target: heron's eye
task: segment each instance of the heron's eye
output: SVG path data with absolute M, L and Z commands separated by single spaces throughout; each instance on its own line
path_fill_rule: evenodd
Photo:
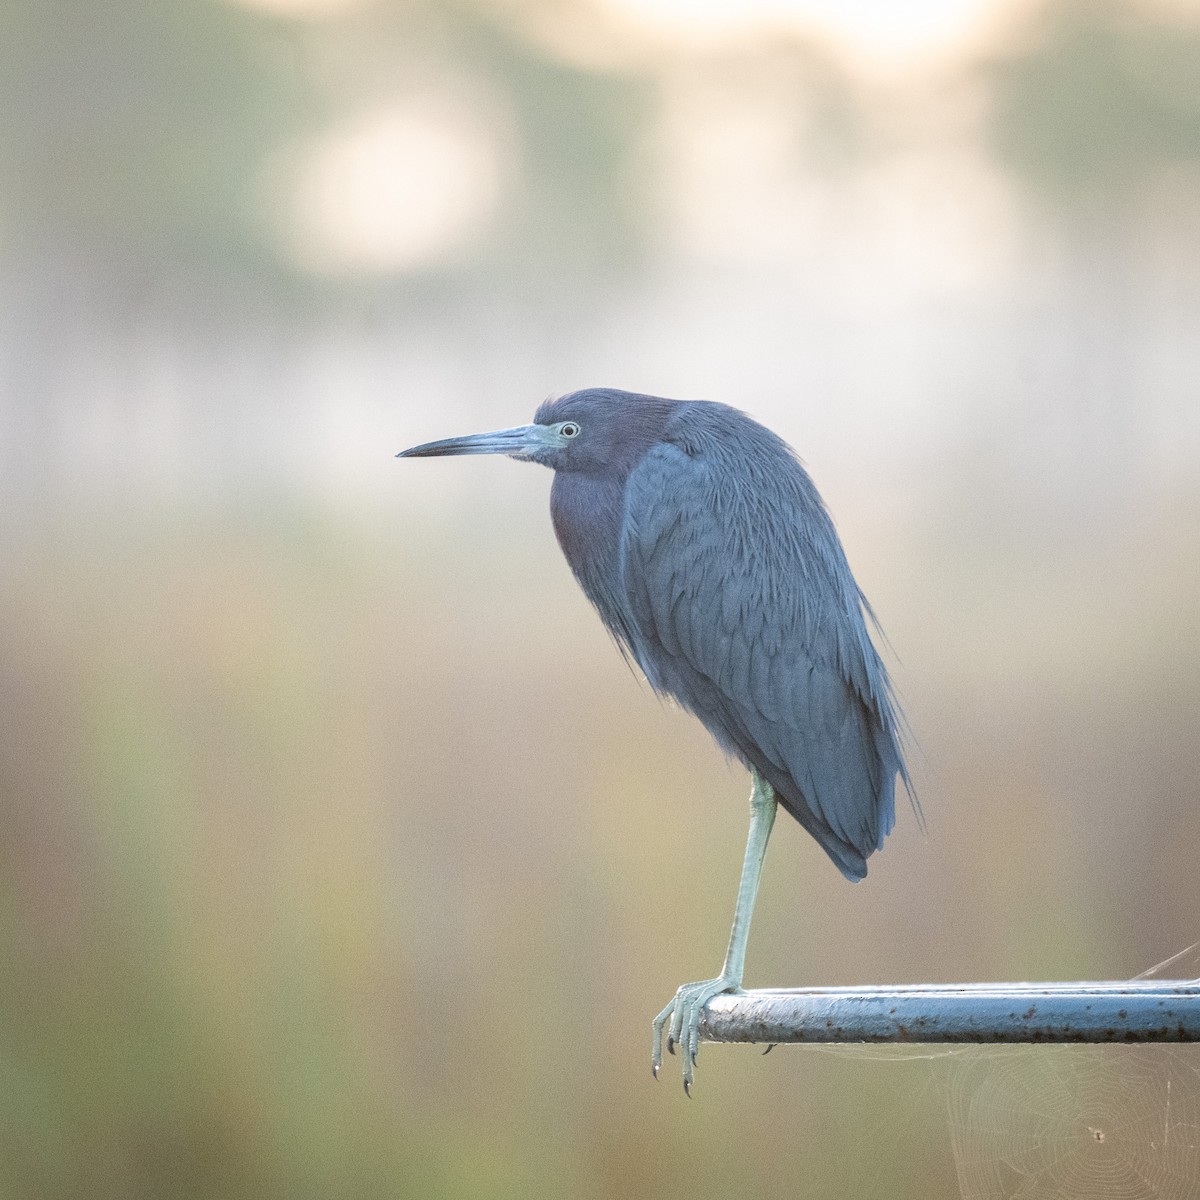
M 566 422 L 561 426 L 559 431 L 562 436 L 568 438 L 575 438 L 580 432 L 580 426 L 573 422 Z

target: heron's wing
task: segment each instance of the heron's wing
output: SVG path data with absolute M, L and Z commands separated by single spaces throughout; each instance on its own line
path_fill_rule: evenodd
M 720 452 L 690 453 L 674 444 L 659 444 L 635 469 L 628 481 L 622 539 L 623 583 L 639 638 L 635 652 L 651 683 L 697 715 L 726 749 L 737 754 L 773 785 L 782 803 L 813 835 L 848 878 L 862 878 L 866 859 L 892 827 L 896 771 L 903 771 L 886 673 L 866 631 L 861 599 L 824 506 L 799 462 L 778 442 L 780 453 L 765 465 L 769 477 L 748 475 Z

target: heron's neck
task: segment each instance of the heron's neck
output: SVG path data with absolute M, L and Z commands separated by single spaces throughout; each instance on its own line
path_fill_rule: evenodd
M 556 536 L 566 559 L 585 593 L 611 627 L 623 602 L 618 590 L 618 571 L 621 529 L 624 513 L 625 479 L 617 476 L 597 477 L 571 472 L 557 472 L 551 489 L 551 513 Z

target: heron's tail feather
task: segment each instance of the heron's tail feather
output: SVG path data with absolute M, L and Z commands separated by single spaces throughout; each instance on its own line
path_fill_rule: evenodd
M 870 846 L 865 853 L 836 834 L 826 825 L 818 820 L 804 800 L 796 802 L 783 792 L 778 786 L 773 784 L 778 802 L 816 840 L 845 878 L 852 882 L 860 881 L 868 874 L 866 856 L 879 846 Z

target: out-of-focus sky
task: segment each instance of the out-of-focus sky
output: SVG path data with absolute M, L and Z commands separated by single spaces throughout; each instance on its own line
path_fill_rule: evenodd
M 1197 939 L 1200 636 L 1200 13 L 1188 0 L 800 1 L 483 0 L 15 0 L 0 40 L 0 883 L 0 1190 L 24 1197 L 970 1195 L 980 1157 L 947 1122 L 945 1082 L 928 1063 L 706 1047 L 695 1103 L 648 1077 L 648 1021 L 680 982 L 715 972 L 725 945 L 745 830 L 745 774 L 628 674 L 574 585 L 549 531 L 546 472 L 501 460 L 395 462 L 395 450 L 430 438 L 524 422 L 545 395 L 596 384 L 735 403 L 775 427 L 806 459 L 887 633 L 929 834 L 906 813 L 864 884 L 851 888 L 791 822 L 776 830 L 750 945 L 749 985 L 1131 975 Z M 1137 1085 L 1186 1084 L 1185 1058 Z

